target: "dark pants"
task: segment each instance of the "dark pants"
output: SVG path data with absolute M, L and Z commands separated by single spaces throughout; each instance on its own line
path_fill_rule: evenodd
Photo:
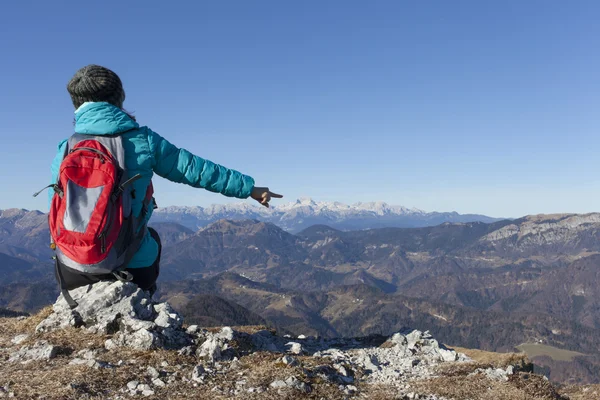
M 142 268 L 136 268 L 126 269 L 133 277 L 132 282 L 138 285 L 141 290 L 149 291 L 152 295 L 156 289 L 156 283 L 160 270 L 159 266 L 162 248 L 160 238 L 157 232 L 152 228 L 148 228 L 151 236 L 157 243 L 159 248 L 157 259 L 151 266 Z M 116 280 L 115 276 L 111 274 L 101 275 L 89 275 L 83 274 L 73 269 L 64 267 L 59 264 L 60 271 L 62 276 L 63 284 L 66 289 L 71 290 L 83 286 L 107 280 L 112 281 Z

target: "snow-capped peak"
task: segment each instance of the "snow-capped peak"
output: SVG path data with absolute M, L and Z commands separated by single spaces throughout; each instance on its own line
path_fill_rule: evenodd
M 366 213 L 378 215 L 396 215 L 423 214 L 426 212 L 416 209 L 411 209 L 401 206 L 393 206 L 381 201 L 375 202 L 357 203 L 353 205 L 349 205 L 339 202 L 318 202 L 310 198 L 300 198 L 294 202 L 279 204 L 274 204 L 270 210 L 248 202 L 224 204 L 217 204 L 206 207 L 194 206 L 196 207 L 187 207 L 171 206 L 159 209 L 156 213 L 181 213 L 194 215 L 219 216 L 230 213 L 267 216 L 275 214 L 286 213 L 297 210 L 301 210 L 305 214 L 337 213 L 344 214 L 362 214 Z
M 390 205 L 384 202 L 369 202 L 350 205 L 339 202 L 316 201 L 310 198 L 301 198 L 294 202 L 281 204 L 275 201 L 271 208 L 264 208 L 254 202 L 249 201 L 226 204 L 219 204 L 206 207 L 179 207 L 175 206 L 160 208 L 156 211 L 153 221 L 157 223 L 169 221 L 178 222 L 193 229 L 197 229 L 220 219 L 249 219 L 270 222 L 290 231 L 298 231 L 311 225 L 320 224 L 342 229 L 363 229 L 372 227 L 391 226 L 405 227 L 410 226 L 428 226 L 450 221 L 455 222 L 466 222 L 477 221 L 490 222 L 495 219 L 483 216 L 471 215 L 464 217 L 455 213 L 428 213 L 415 208 L 411 209 L 401 206 Z

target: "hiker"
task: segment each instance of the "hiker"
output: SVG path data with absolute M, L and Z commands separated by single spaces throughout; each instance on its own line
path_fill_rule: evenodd
M 178 148 L 147 127 L 139 125 L 134 117 L 124 110 L 125 92 L 118 74 L 102 66 L 89 65 L 77 71 L 67 86 L 75 111 L 75 135 L 59 143 L 58 150 L 51 167 L 52 177 L 49 222 L 56 262 L 56 275 L 66 300 L 74 307 L 67 290 L 108 279 L 119 279 L 135 283 L 142 289 L 154 293 L 159 270 L 161 243 L 157 231 L 146 226 L 156 205 L 153 196 L 152 178 L 154 173 L 171 181 L 242 199 L 251 197 L 267 208 L 271 199 L 283 197 L 264 187 L 256 187 L 253 178 L 194 155 L 187 150 Z

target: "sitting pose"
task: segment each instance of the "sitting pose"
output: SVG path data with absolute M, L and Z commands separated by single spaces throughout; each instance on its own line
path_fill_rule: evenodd
M 199 157 L 184 149 L 178 148 L 147 127 L 141 127 L 132 116 L 123 110 L 125 95 L 120 78 L 111 70 L 97 65 L 90 65 L 78 70 L 67 86 L 75 109 L 75 134 L 60 143 L 51 168 L 52 173 L 49 222 L 56 263 L 56 275 L 65 298 L 72 307 L 76 306 L 66 290 L 108 279 L 116 279 L 135 282 L 141 289 L 154 293 L 159 272 L 161 245 L 157 232 L 147 226 L 155 206 L 151 179 L 154 173 L 171 181 L 205 189 L 226 196 L 244 199 L 251 197 L 267 208 L 271 198 L 282 198 L 265 187 L 256 187 L 252 178 Z

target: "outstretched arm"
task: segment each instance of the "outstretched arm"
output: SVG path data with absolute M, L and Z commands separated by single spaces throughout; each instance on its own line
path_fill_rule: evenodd
M 153 168 L 158 175 L 174 182 L 186 184 L 193 187 L 201 188 L 230 197 L 246 199 L 250 196 L 254 187 L 254 179 L 239 172 L 214 163 L 197 156 L 184 149 L 178 148 L 156 133 L 148 129 L 148 140 L 151 151 L 154 157 Z

